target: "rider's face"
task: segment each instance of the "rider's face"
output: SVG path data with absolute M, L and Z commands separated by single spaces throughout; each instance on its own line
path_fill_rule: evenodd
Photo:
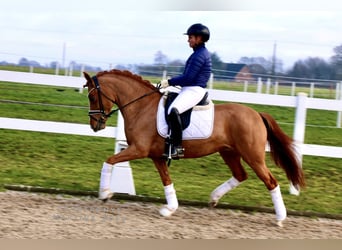
M 189 35 L 188 38 L 188 42 L 190 47 L 193 48 L 194 48 L 201 43 L 202 43 L 202 39 L 201 36 Z

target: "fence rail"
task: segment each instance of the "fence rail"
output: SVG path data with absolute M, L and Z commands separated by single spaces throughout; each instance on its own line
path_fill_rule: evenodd
M 13 118 L 6 118 L 0 117 L 0 128 L 5 129 L 19 130 L 41 132 L 56 133 L 76 135 L 89 136 L 94 136 L 111 138 L 115 138 L 117 133 L 117 128 L 108 126 L 103 130 L 96 132 L 92 131 L 88 124 L 78 124 L 74 123 L 58 122 L 44 121 L 23 119 Z
M 82 77 L 67 76 L 55 75 L 35 73 L 22 72 L 12 71 L 0 70 L 0 81 L 15 82 L 20 83 L 37 84 L 50 86 L 69 87 L 78 88 L 82 88 L 85 83 L 85 79 Z
M 223 101 L 232 102 L 249 103 L 267 105 L 272 106 L 293 107 L 293 108 L 297 107 L 297 96 L 290 96 L 267 94 L 261 94 L 245 92 L 240 92 L 232 91 L 224 90 L 226 91 L 219 90 L 209 89 L 209 92 L 212 99 Z M 311 98 L 307 97 L 306 100 L 306 108 L 311 109 L 325 110 L 334 111 L 342 111 L 342 100 L 338 100 L 317 98 Z

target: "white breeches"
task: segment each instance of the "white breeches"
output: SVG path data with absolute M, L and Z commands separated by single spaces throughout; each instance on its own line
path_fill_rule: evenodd
M 204 96 L 207 90 L 203 88 L 198 86 L 190 86 L 188 87 L 182 87 L 181 92 L 180 90 L 179 94 L 175 99 L 170 106 L 168 110 L 169 115 L 172 108 L 176 108 L 180 114 L 188 110 L 193 107 L 201 101 Z

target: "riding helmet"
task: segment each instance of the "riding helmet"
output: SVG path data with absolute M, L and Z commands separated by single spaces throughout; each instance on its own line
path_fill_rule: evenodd
M 183 34 L 185 35 L 189 35 L 202 36 L 203 42 L 207 42 L 208 41 L 210 37 L 210 33 L 208 28 L 200 23 L 196 23 L 196 24 L 191 25 L 188 29 L 186 33 Z

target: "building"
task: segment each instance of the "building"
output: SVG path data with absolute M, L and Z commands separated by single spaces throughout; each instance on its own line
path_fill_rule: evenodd
M 252 81 L 253 79 L 252 73 L 250 71 L 247 65 L 246 64 L 230 63 L 222 63 L 222 67 L 219 73 L 216 74 L 214 70 L 214 78 L 219 79 L 231 81 L 243 82 L 244 81 Z

